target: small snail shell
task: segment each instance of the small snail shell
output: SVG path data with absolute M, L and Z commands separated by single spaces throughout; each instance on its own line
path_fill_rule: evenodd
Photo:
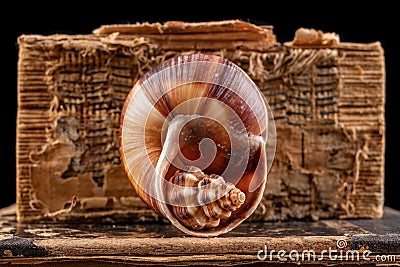
M 174 214 L 179 221 L 191 229 L 199 229 L 216 227 L 220 224 L 220 219 L 226 219 L 231 216 L 231 212 L 236 210 L 245 202 L 245 194 L 238 189 L 233 184 L 225 182 L 223 178 L 215 174 L 207 175 L 197 168 L 183 172 L 179 172 L 170 179 L 171 183 L 184 187 L 199 187 L 197 198 L 197 206 L 182 205 L 178 206 L 172 206 L 172 210 Z M 169 192 L 170 198 L 175 198 L 175 201 L 181 203 L 186 200 L 185 190 L 180 190 L 180 188 L 176 186 L 176 191 Z M 210 190 L 202 190 L 201 187 L 210 184 Z M 211 202 L 210 199 L 217 199 Z
M 243 70 L 231 62 L 218 56 L 205 54 L 191 54 L 170 58 L 154 68 L 136 83 L 127 97 L 121 115 L 120 140 L 120 151 L 122 163 L 129 179 L 140 198 L 150 207 L 164 217 L 170 220 L 172 224 L 187 234 L 204 237 L 217 236 L 232 230 L 252 214 L 262 199 L 268 171 L 271 165 L 275 147 L 272 133 L 275 129 L 271 123 L 272 116 L 267 103 L 256 85 Z

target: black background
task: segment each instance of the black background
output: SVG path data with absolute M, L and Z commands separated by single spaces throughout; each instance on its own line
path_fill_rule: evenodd
M 17 94 L 17 71 L 18 49 L 17 38 L 22 34 L 41 34 L 46 35 L 58 33 L 75 34 L 85 34 L 104 24 L 146 22 L 164 22 L 170 20 L 178 20 L 191 22 L 230 19 L 239 19 L 256 24 L 273 25 L 278 42 L 284 42 L 292 40 L 296 29 L 301 27 L 312 28 L 328 32 L 337 32 L 342 42 L 352 42 L 367 43 L 380 41 L 385 52 L 386 74 L 386 146 L 385 169 L 385 205 L 400 210 L 400 190 L 398 174 L 400 163 L 398 138 L 400 137 L 397 118 L 399 111 L 398 96 L 397 92 L 400 88 L 400 67 L 399 44 L 394 40 L 398 38 L 399 15 L 395 13 L 398 8 L 373 2 L 376 5 L 369 5 L 365 2 L 361 5 L 350 7 L 344 2 L 318 1 L 323 4 L 308 5 L 299 0 L 294 4 L 284 1 L 280 4 L 263 1 L 256 2 L 246 1 L 225 4 L 213 2 L 197 1 L 189 1 L 178 4 L 168 1 L 159 3 L 143 0 L 142 2 L 128 1 L 124 3 L 116 1 L 98 2 L 92 5 L 81 2 L 55 1 L 50 4 L 45 5 L 32 1 L 28 4 L 23 4 L 18 1 L 10 6 L 1 8 L 1 61 L 2 71 L 0 101 L 2 129 L 2 170 L 0 176 L 0 208 L 14 203 L 16 198 L 15 165 Z M 213 6 L 220 4 L 220 8 Z

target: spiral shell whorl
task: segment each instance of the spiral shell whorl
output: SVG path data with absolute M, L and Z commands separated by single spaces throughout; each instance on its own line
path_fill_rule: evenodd
M 187 227 L 197 230 L 199 229 L 216 227 L 220 224 L 220 220 L 229 218 L 232 212 L 236 211 L 245 201 L 245 194 L 242 192 L 231 183 L 227 182 L 220 176 L 214 174 L 208 175 L 196 168 L 193 168 L 187 172 L 177 172 L 175 176 L 171 177 L 170 182 L 181 187 L 168 194 L 175 199 L 174 202 L 181 202 L 182 206 L 171 206 L 172 211 L 178 220 Z M 192 187 L 197 187 L 196 194 L 197 206 L 188 206 L 186 202 L 189 194 L 187 193 Z M 218 200 L 210 201 L 214 199 Z
M 272 116 L 268 105 L 257 86 L 243 70 L 231 62 L 215 55 L 191 54 L 168 59 L 154 68 L 140 79 L 134 86 L 127 97 L 121 113 L 120 144 L 121 161 L 129 178 L 139 197 L 156 212 L 186 234 L 203 237 L 217 236 L 226 233 L 236 227 L 253 213 L 262 198 L 266 183 L 266 176 L 272 161 L 275 146 L 266 146 L 271 135 Z

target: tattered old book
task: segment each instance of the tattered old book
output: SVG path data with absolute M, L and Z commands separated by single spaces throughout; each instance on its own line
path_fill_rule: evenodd
M 366 44 L 341 42 L 336 33 L 324 33 L 318 30 L 299 28 L 291 42 L 277 43 L 272 26 L 256 25 L 238 20 L 194 23 L 173 21 L 163 23 L 144 23 L 101 26 L 91 34 L 75 35 L 23 35 L 19 37 L 17 138 L 17 213 L 19 222 L 49 221 L 157 221 L 162 219 L 144 204 L 132 188 L 121 165 L 119 150 L 120 115 L 125 99 L 137 80 L 159 63 L 178 55 L 201 52 L 221 56 L 240 66 L 258 86 L 271 107 L 276 127 L 276 153 L 261 202 L 248 221 L 337 218 L 380 218 L 383 212 L 385 125 L 384 113 L 385 99 L 385 76 L 384 53 L 379 41 Z

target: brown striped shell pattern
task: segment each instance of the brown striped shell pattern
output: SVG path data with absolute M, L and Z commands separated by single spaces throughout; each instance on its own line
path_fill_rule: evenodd
M 120 154 L 125 171 L 138 196 L 150 207 L 186 234 L 201 237 L 217 236 L 229 232 L 250 216 L 261 201 L 264 192 L 268 172 L 272 162 L 275 150 L 275 128 L 271 112 L 266 100 L 257 86 L 241 68 L 228 60 L 214 55 L 198 53 L 178 56 L 164 61 L 142 77 L 134 86 L 127 97 L 121 115 L 120 138 Z

